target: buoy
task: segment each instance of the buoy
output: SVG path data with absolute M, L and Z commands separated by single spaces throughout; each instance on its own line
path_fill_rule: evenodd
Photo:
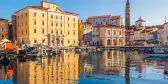
M 6 43 L 6 51 L 8 52 L 12 52 L 14 49 L 14 47 L 12 43 Z

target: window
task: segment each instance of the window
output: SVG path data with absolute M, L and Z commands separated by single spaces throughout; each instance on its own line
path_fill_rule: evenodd
M 58 27 L 58 23 L 56 21 L 56 27 Z
M 27 13 L 25 14 L 26 16 L 27 18 Z
M 62 16 L 60 18 L 62 21 Z
M 56 34 L 58 34 L 58 31 L 56 29 Z
M 68 28 L 70 28 L 69 22 L 68 24 Z
M 60 33 L 61 35 L 62 33 L 62 29 Z
M 70 43 L 69 39 L 68 42 L 69 43 Z
M 74 26 L 75 29 L 75 23 L 73 24 Z
M 2 35 L 2 38 L 4 38 L 4 35 Z
M 36 21 L 34 21 L 34 25 L 36 25 Z
M 44 21 L 42 21 L 42 25 L 44 26 Z
M 92 36 L 95 37 L 95 35 Z
M 34 33 L 36 33 L 36 29 L 34 29 Z
M 34 12 L 34 16 L 36 17 L 36 12 Z
M 69 30 L 68 32 L 68 36 L 70 34 Z
M 37 43 L 37 40 L 34 40 L 34 43 Z
M 45 41 L 45 39 L 43 39 L 42 42 L 43 44 Z
M 51 15 L 51 19 L 53 19 L 53 15 Z
M 108 35 L 110 35 L 110 30 L 106 31 L 108 32 Z
M 116 35 L 116 31 L 114 31 L 114 35 Z
M 42 29 L 42 33 L 44 34 L 44 29 Z
M 62 23 L 60 23 L 61 28 L 62 27 Z
M 73 18 L 73 21 L 75 21 L 75 18 Z
M 53 30 L 51 30 L 51 34 L 53 34 Z
M 43 19 L 44 18 L 44 14 L 42 14 Z
M 121 31 L 119 31 L 119 35 L 121 35 Z
M 75 44 L 75 39 L 74 42 Z
M 68 16 L 68 20 L 69 22 L 69 18 Z
M 51 26 L 53 26 L 53 22 L 51 22 Z
M 22 33 L 23 35 L 23 31 L 22 29 Z
M 26 24 L 27 26 L 27 22 L 26 20 Z
M 26 30 L 26 35 L 27 33 L 27 28 Z
M 75 32 L 74 30 L 74 34 L 75 36 Z

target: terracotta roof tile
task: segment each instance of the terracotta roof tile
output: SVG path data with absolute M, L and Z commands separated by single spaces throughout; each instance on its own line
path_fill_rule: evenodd
M 0 18 L 0 21 L 9 21 L 6 19 Z
M 49 8 L 45 8 L 41 6 L 28 6 L 16 12 L 14 13 L 16 13 L 27 8 L 30 8 L 43 10 L 47 11 Z M 79 14 L 66 11 L 65 12 L 66 14 L 79 15 Z
M 70 14 L 79 15 L 79 14 L 71 12 L 65 11 L 65 13 Z
M 99 18 L 110 18 L 112 16 L 110 15 L 104 15 L 100 16 L 89 16 L 88 19 L 92 19 Z
M 125 26 L 120 26 L 108 24 L 104 25 L 96 26 L 92 26 L 95 28 L 99 28 L 112 27 L 119 27 L 117 28 L 122 27 L 123 27 Z
M 83 22 L 80 24 L 92 24 L 89 22 Z

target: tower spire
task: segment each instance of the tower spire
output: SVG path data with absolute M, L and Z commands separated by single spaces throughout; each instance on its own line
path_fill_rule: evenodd
M 129 29 L 130 25 L 130 4 L 129 0 L 126 1 L 125 14 L 125 25 L 126 29 Z
M 167 23 L 167 20 L 165 15 L 165 23 Z
M 127 0 L 126 5 L 130 5 L 129 0 Z

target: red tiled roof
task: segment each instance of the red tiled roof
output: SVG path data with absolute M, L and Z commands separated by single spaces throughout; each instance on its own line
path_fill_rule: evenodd
M 49 8 L 45 8 L 41 6 L 28 6 L 16 12 L 14 13 L 16 13 L 27 8 L 30 8 L 43 10 L 47 11 Z M 67 14 L 79 15 L 79 14 L 66 11 L 63 11 Z
M 0 18 L 0 21 L 9 21 L 6 19 Z
M 96 26 L 93 26 L 93 28 L 99 28 L 112 27 L 123 27 L 125 26 L 120 26 L 108 24 L 104 25 Z
M 119 19 L 124 17 L 118 16 L 111 16 L 111 19 Z
M 79 15 L 79 14 L 66 11 L 65 12 L 66 14 L 70 14 Z
M 88 22 L 83 22 L 80 24 L 91 24 L 91 23 L 87 21 Z
M 112 16 L 110 15 L 104 15 L 100 16 L 89 16 L 88 19 L 92 19 L 99 18 L 110 18 Z

